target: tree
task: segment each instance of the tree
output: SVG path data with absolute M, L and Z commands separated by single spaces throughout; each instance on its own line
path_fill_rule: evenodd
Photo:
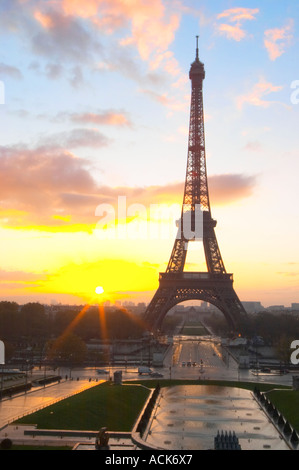
M 45 309 L 43 305 L 39 303 L 28 303 L 23 305 L 20 311 L 20 321 L 22 325 L 23 335 L 31 338 L 35 338 L 43 336 L 47 336 L 48 332 L 48 318 L 45 312 Z
M 277 355 L 277 356 L 284 364 L 288 364 L 290 360 L 291 351 L 290 346 L 292 342 L 292 338 L 285 336 L 287 335 L 282 335 L 279 339 L 276 344 L 275 348 Z
M 20 308 L 16 302 L 0 301 L 0 324 L 1 340 L 13 340 L 19 336 L 19 322 L 18 320 L 19 314 L 18 310 Z
M 48 342 L 47 347 L 47 358 L 53 361 L 58 362 L 65 364 L 72 365 L 79 364 L 83 362 L 86 356 L 86 346 L 83 340 L 76 335 L 72 333 L 62 335 L 52 342 Z

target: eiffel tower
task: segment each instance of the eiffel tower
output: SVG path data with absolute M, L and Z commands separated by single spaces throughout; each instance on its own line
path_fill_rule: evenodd
M 189 132 L 187 166 L 183 202 L 181 216 L 178 226 L 178 231 L 166 271 L 159 274 L 159 286 L 144 315 L 144 319 L 151 331 L 159 331 L 164 318 L 169 310 L 177 304 L 184 301 L 198 299 L 214 305 L 223 313 L 231 330 L 235 331 L 241 317 L 247 315 L 233 287 L 233 275 L 226 272 L 215 234 L 216 221 L 212 218 L 209 197 L 206 164 L 204 124 L 203 95 L 203 81 L 205 77 L 204 64 L 199 60 L 198 51 L 198 36 L 196 36 L 196 57 L 190 68 L 189 76 L 192 86 Z M 194 272 L 184 271 L 189 241 L 198 240 L 196 226 L 197 220 L 201 220 L 201 231 L 207 270 L 206 272 Z M 187 219 L 191 227 L 188 238 L 185 234 L 184 223 Z M 201 213 L 197 212 L 199 206 Z

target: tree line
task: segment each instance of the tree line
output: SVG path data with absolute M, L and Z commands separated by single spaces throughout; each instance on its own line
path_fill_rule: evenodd
M 7 341 L 18 344 L 29 342 L 30 343 L 38 343 L 47 341 L 60 336 L 67 330 L 78 336 L 84 341 L 88 341 L 91 339 L 123 339 L 139 337 L 143 334 L 143 327 L 137 317 L 123 309 L 114 308 L 110 308 L 103 310 L 93 306 L 81 311 L 77 308 L 62 310 L 52 315 L 46 313 L 45 306 L 39 303 L 30 303 L 20 306 L 15 302 L 2 301 L 0 304 L 0 340 Z
M 240 321 L 238 327 L 238 332 L 241 336 L 250 340 L 254 340 L 254 338 L 260 336 L 263 340 L 265 345 L 270 346 L 275 350 L 278 358 L 285 363 L 289 362 L 291 350 L 290 346 L 293 340 L 298 339 L 299 341 L 299 316 L 289 313 L 283 313 L 279 314 L 268 312 L 261 312 L 254 315 L 249 315 L 241 320 Z M 223 316 L 213 315 L 210 317 L 206 317 L 206 322 L 212 329 L 214 333 L 220 336 L 230 336 L 227 322 Z

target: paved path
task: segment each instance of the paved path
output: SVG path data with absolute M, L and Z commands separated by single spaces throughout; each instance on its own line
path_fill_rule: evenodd
M 47 406 L 54 402 L 62 399 L 99 384 L 101 381 L 96 382 L 87 380 L 69 380 L 67 381 L 62 381 L 58 384 L 54 384 L 24 393 L 20 395 L 0 401 L 0 430 L 7 424 L 12 422 L 16 419 L 25 415 L 33 412 L 40 408 Z

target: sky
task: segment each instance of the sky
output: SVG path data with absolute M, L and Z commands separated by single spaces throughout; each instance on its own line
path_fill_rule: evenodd
M 175 220 L 180 210 L 186 167 L 191 89 L 188 73 L 195 56 L 196 38 L 199 34 L 199 58 L 205 64 L 204 97 L 206 153 L 212 215 L 217 221 L 216 234 L 227 272 L 234 273 L 234 287 L 242 301 L 261 301 L 265 307 L 278 304 L 287 306 L 299 301 L 299 191 L 298 187 L 299 159 L 298 133 L 299 111 L 299 8 L 297 0 L 275 1 L 177 0 L 0 0 L 0 300 L 82 304 L 96 301 L 149 302 L 158 286 L 158 274 L 165 271 L 174 242 Z M 206 267 L 201 244 L 190 243 L 186 266 L 188 271 L 204 271 Z

